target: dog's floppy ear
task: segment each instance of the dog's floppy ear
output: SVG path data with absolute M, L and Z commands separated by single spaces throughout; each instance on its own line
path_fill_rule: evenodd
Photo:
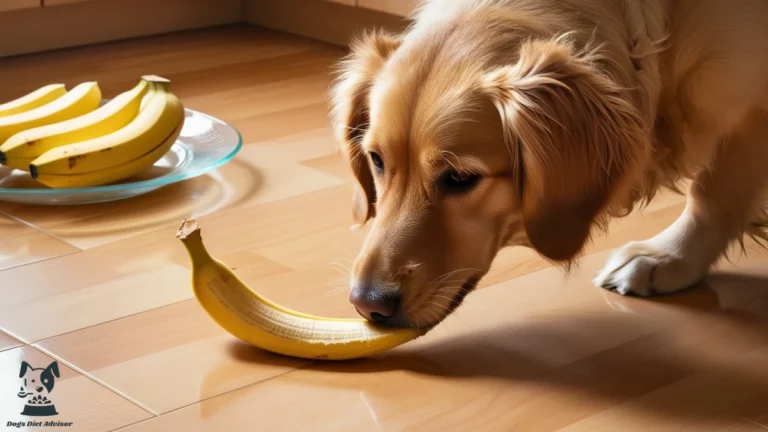
M 56 378 L 60 377 L 58 365 L 57 361 L 53 361 L 45 370 L 45 372 L 51 372 Z
M 40 376 L 42 382 L 46 388 L 49 392 L 53 389 L 55 380 L 54 381 L 54 377 L 59 378 L 60 376 L 58 366 L 58 362 L 54 361 L 42 372 Z
M 501 113 L 506 141 L 515 159 L 514 175 L 519 176 L 523 222 L 531 246 L 547 259 L 564 262 L 572 260 L 583 249 L 596 223 L 601 222 L 613 195 L 626 185 L 627 177 L 635 174 L 649 153 L 650 145 L 645 125 L 637 109 L 623 98 L 620 87 L 599 68 L 595 51 L 578 52 L 565 37 L 549 40 L 534 40 L 521 44 L 518 63 L 489 72 L 483 79 L 483 87 Z
M 19 378 L 22 378 L 26 373 L 28 369 L 34 369 L 32 366 L 25 361 L 22 361 L 19 376 Z
M 353 218 L 357 224 L 363 224 L 375 215 L 376 192 L 370 167 L 361 146 L 361 141 L 369 124 L 369 93 L 374 78 L 387 59 L 400 45 L 400 39 L 383 31 L 374 31 L 365 34 L 358 40 L 352 42 L 350 55 L 341 62 L 341 73 L 332 90 L 332 118 L 335 135 L 341 144 L 343 155 L 347 158 L 358 184 L 353 197 Z

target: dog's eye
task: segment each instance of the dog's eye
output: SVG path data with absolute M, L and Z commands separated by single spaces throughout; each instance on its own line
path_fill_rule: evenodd
M 382 173 L 384 170 L 384 165 L 383 161 L 380 156 L 376 153 L 375 152 L 371 152 L 370 154 L 371 160 L 374 165 L 379 173 Z
M 476 186 L 481 178 L 480 175 L 472 173 L 463 173 L 453 170 L 445 173 L 440 177 L 439 184 L 442 190 L 446 193 L 462 193 L 467 192 Z

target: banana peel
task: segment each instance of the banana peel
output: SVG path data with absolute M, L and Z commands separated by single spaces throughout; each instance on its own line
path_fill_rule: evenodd
M 204 245 L 198 223 L 192 219 L 185 219 L 181 224 L 176 235 L 183 243 L 190 257 L 192 266 L 192 286 L 196 299 L 209 316 L 225 330 L 242 341 L 268 351 L 288 356 L 309 359 L 334 360 L 345 360 L 377 355 L 422 336 L 425 330 L 380 328 L 363 319 L 328 318 L 306 314 L 286 308 L 271 301 L 251 289 L 225 265 L 211 256 Z

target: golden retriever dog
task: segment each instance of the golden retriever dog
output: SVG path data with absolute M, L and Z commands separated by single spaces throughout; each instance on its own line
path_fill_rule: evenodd
M 510 246 L 530 247 L 552 262 L 566 266 L 578 258 L 592 236 L 603 231 L 610 218 L 622 217 L 653 199 L 660 187 L 676 190 L 688 183 L 686 208 L 676 221 L 653 238 L 628 244 L 615 252 L 595 280 L 598 286 L 623 294 L 646 296 L 679 291 L 700 281 L 714 262 L 745 236 L 765 237 L 765 204 L 768 181 L 768 0 L 431 0 L 420 5 L 409 28 L 399 35 L 374 30 L 355 40 L 332 89 L 334 126 L 358 184 L 352 200 L 357 225 L 372 219 L 369 232 L 352 270 L 350 301 L 366 319 L 389 326 L 431 328 L 453 311 L 487 272 L 499 249 Z

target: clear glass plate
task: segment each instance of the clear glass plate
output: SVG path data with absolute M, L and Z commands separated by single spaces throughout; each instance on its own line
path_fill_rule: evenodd
M 131 178 L 118 183 L 96 187 L 61 189 L 48 188 L 32 179 L 29 173 L 0 166 L 0 201 L 48 205 L 72 205 L 114 201 L 142 195 L 167 185 L 202 175 L 230 161 L 242 147 L 242 137 L 235 128 L 220 120 L 205 114 L 185 108 L 186 113 L 185 122 L 179 137 L 167 154 L 157 161 L 153 167 Z

